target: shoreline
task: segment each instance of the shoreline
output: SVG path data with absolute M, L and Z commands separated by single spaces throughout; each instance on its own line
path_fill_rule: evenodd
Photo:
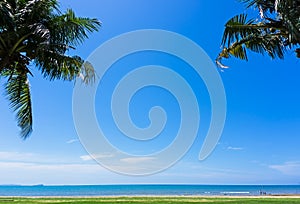
M 107 185 L 102 186 L 98 185 L 94 186 L 84 186 L 80 185 L 76 186 L 47 186 L 39 184 L 41 185 L 27 186 L 4 186 L 0 187 L 0 198 L 43 198 L 48 199 L 59 198 L 72 199 L 89 198 L 94 199 L 117 198 L 131 198 L 135 199 L 142 198 L 165 198 L 176 199 L 201 198 L 206 199 L 222 198 L 233 199 L 238 198 L 253 199 L 257 198 L 266 199 L 274 199 L 278 198 L 285 199 L 291 198 L 296 199 L 300 199 L 300 185 L 277 185 L 271 186 L 249 185 L 245 186 L 239 185 L 180 185 L 114 185 L 107 186 Z

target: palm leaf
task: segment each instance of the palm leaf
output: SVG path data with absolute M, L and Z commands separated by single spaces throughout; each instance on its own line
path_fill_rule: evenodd
M 239 40 L 246 37 L 246 36 L 254 34 L 259 33 L 258 29 L 262 27 L 261 26 L 255 25 L 253 19 L 247 20 L 247 15 L 245 14 L 242 14 L 235 16 L 228 21 L 225 25 L 225 28 L 222 40 L 222 45 L 225 46 L 225 45 L 230 46 L 231 43 Z
M 83 60 L 77 56 L 73 57 L 62 55 L 56 52 L 54 52 L 50 50 L 47 50 L 40 53 L 36 56 L 36 58 L 35 62 L 37 66 L 41 71 L 44 77 L 50 80 L 60 79 L 64 80 L 68 80 L 70 81 L 75 79 L 79 73 L 83 62 Z
M 88 33 L 95 31 L 98 31 L 98 29 L 101 24 L 97 19 L 93 19 L 87 18 L 76 17 L 73 11 L 69 9 L 64 15 L 61 15 L 56 17 L 51 20 L 49 29 L 53 37 L 51 39 L 51 43 L 55 44 L 59 43 L 60 44 L 74 45 L 75 46 L 82 43 L 88 36 Z
M 14 23 L 13 16 L 10 5 L 5 1 L 1 1 L 0 4 L 0 31 L 3 31 L 7 29 L 7 27 L 14 27 Z
M 31 134 L 33 121 L 32 116 L 31 98 L 30 95 L 30 86 L 26 74 L 17 74 L 19 75 L 15 75 L 9 79 L 5 86 L 6 91 L 9 102 L 10 100 L 10 105 L 12 109 L 16 112 L 17 112 L 16 118 L 17 118 L 18 125 L 21 129 L 21 137 L 25 139 Z
M 281 37 L 275 35 L 267 34 L 262 36 L 260 35 L 250 35 L 232 44 L 227 48 L 225 47 L 222 51 L 218 56 L 216 60 L 217 65 L 222 68 L 228 68 L 227 66 L 223 65 L 221 61 L 222 61 L 223 58 L 228 58 L 231 56 L 244 60 L 248 60 L 247 53 L 246 49 L 262 54 L 266 53 L 273 59 L 277 57 L 281 59 L 284 57 L 285 47 Z
M 222 58 L 228 58 L 232 56 L 242 59 L 247 60 L 247 49 L 261 54 L 267 53 L 272 59 L 277 58 L 283 59 L 286 49 L 291 49 L 292 47 L 296 47 L 300 45 L 300 0 L 239 0 L 247 5 L 247 8 L 252 7 L 258 10 L 261 15 L 261 21 L 257 22 L 252 19 L 247 20 L 247 14 L 241 14 L 233 17 L 225 24 L 225 28 L 221 44 L 223 48 L 217 57 L 216 62 L 219 67 L 228 68 L 221 63 Z
M 52 80 L 58 79 L 65 80 L 74 80 L 77 76 L 82 75 L 84 83 L 92 83 L 95 79 L 96 75 L 92 65 L 83 61 L 79 56 L 67 56 L 68 51 L 81 43 L 88 38 L 88 34 L 98 30 L 101 24 L 97 19 L 85 18 L 77 17 L 74 12 L 70 9 L 63 13 L 59 10 L 59 5 L 57 0 L 5 0 L 0 2 L 0 76 L 7 79 L 5 86 L 6 94 L 12 109 L 17 113 L 16 116 L 18 122 L 18 126 L 21 127 L 21 136 L 26 139 L 32 131 L 32 113 L 29 83 L 26 76 L 33 73 L 28 69 L 30 64 L 35 63 L 37 67 L 45 78 Z
M 275 9 L 276 3 L 279 0 L 240 0 L 241 2 L 246 4 L 247 8 L 253 7 L 257 9 L 259 9 L 263 12 L 267 12 L 272 13 L 276 11 L 276 7 Z

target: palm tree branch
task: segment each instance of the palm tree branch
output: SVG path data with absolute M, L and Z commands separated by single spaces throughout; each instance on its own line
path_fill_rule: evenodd
M 23 74 L 14 75 L 8 80 L 5 86 L 6 93 L 9 101 L 10 101 L 10 105 L 14 112 L 17 112 L 16 116 L 18 124 L 18 125 L 21 129 L 21 137 L 25 139 L 31 134 L 32 130 L 33 119 L 32 114 L 32 108 L 30 92 L 30 87 L 29 82 L 25 73 L 21 73 Z
M 50 50 L 46 50 L 48 51 L 43 51 L 43 52 L 36 56 L 36 58 L 35 62 L 41 71 L 44 77 L 49 79 L 50 80 L 58 79 L 69 80 L 69 81 L 75 79 L 78 74 L 79 74 L 83 61 L 80 57 L 75 56 L 75 57 L 66 56 Z
M 14 52 L 18 49 L 16 48 L 21 49 L 17 47 L 20 46 L 21 43 L 24 43 L 22 42 L 32 34 L 30 33 L 29 33 L 23 36 L 19 39 L 18 40 L 9 51 L 8 55 L 10 55 L 14 53 Z M 22 48 L 26 46 L 21 46 Z
M 91 63 L 85 62 L 78 56 L 68 56 L 47 50 L 41 52 L 36 58 L 35 62 L 41 71 L 44 77 L 50 80 L 61 79 L 70 81 L 76 79 L 76 77 L 81 76 L 83 82 L 87 84 L 95 81 L 96 74 L 94 69 Z
M 247 20 L 247 15 L 245 14 L 239 14 L 241 15 L 237 15 L 232 18 L 225 24 L 225 28 L 221 44 L 224 46 L 226 45 L 228 46 L 233 42 L 243 38 L 249 35 L 250 34 L 254 34 L 259 33 L 259 28 L 257 25 L 253 24 L 254 22 L 254 20 L 253 19 Z
M 11 108 L 15 111 L 18 125 L 21 129 L 21 136 L 24 138 L 28 137 L 32 131 L 32 113 L 29 82 L 27 78 L 31 73 L 29 69 L 30 63 L 35 63 L 37 67 L 44 77 L 50 79 L 74 80 L 78 76 L 82 77 L 84 83 L 90 83 L 95 80 L 96 75 L 93 66 L 89 63 L 83 61 L 79 56 L 68 56 L 67 52 L 81 43 L 88 38 L 88 34 L 98 30 L 101 24 L 97 19 L 92 18 L 83 18 L 75 16 L 74 12 L 70 9 L 63 13 L 59 9 L 59 5 L 58 0 L 4 0 L 0 2 L 0 77 L 7 79 L 5 85 L 6 95 L 10 103 Z
M 221 61 L 222 61 L 223 58 L 228 58 L 231 56 L 233 56 L 243 60 L 248 60 L 246 49 L 262 54 L 266 53 L 272 58 L 278 57 L 279 58 L 283 58 L 285 50 L 281 36 L 279 36 L 275 34 L 270 34 L 260 35 L 255 34 L 247 36 L 233 43 L 228 47 L 224 47 L 222 51 L 221 51 L 216 59 L 216 62 L 219 67 L 223 68 L 227 68 L 227 66 L 223 65 Z
M 58 43 L 70 45 L 75 45 L 75 46 L 82 43 L 88 36 L 87 34 L 98 30 L 101 24 L 97 19 L 93 19 L 87 18 L 76 17 L 73 11 L 69 9 L 64 15 L 56 16 L 58 17 L 53 18 L 51 23 L 48 24 L 52 26 L 49 29 L 52 36 L 54 37 L 50 39 L 52 39 L 56 41 L 50 43 Z

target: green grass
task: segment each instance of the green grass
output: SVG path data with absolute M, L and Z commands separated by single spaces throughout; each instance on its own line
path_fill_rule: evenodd
M 12 197 L 10 198 L 6 197 L 4 198 L 0 198 L 0 203 L 12 203 L 35 204 L 42 203 L 46 204 L 71 203 L 85 204 L 92 203 L 99 203 L 112 204 L 116 203 L 129 204 L 142 204 L 146 203 L 153 204 L 160 204 L 177 203 L 183 204 L 187 203 L 191 204 L 192 203 L 209 204 L 213 203 L 220 204 L 232 203 L 253 204 L 265 204 L 263 203 L 270 204 L 274 203 L 277 204 L 289 204 L 300 203 L 300 198 L 260 198 L 256 197 L 250 198 L 242 198 L 228 197 L 224 198 L 218 197 L 220 198 L 198 197 L 118 197 L 84 198 L 32 198 Z

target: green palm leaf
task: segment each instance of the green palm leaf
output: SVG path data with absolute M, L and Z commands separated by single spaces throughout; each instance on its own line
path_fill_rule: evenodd
M 243 60 L 247 60 L 247 49 L 261 54 L 267 53 L 271 58 L 278 58 L 283 59 L 286 50 L 300 45 L 300 0 L 239 0 L 247 5 L 247 8 L 254 7 L 260 14 L 261 19 L 258 23 L 256 20 L 252 19 L 247 20 L 247 14 L 241 14 L 233 17 L 225 24 L 225 28 L 221 43 L 222 47 L 222 50 L 219 54 L 216 60 L 217 65 L 222 68 L 228 68 L 221 62 L 223 58 L 227 58 L 233 56 Z M 296 51 L 300 48 L 296 49 Z
M 54 38 L 50 39 L 54 41 L 50 42 L 55 44 L 59 43 L 71 45 L 75 45 L 75 46 L 82 43 L 88 36 L 88 32 L 90 32 L 97 31 L 99 26 L 100 26 L 100 22 L 96 19 L 84 18 L 76 17 L 73 11 L 69 9 L 64 15 L 57 16 L 52 19 L 51 20 L 49 29 Z
M 88 34 L 98 30 L 101 24 L 97 19 L 77 17 L 74 12 L 70 9 L 63 13 L 59 9 L 59 5 L 57 0 L 5 0 L 0 2 L 0 76 L 7 80 L 5 86 L 7 98 L 10 102 L 12 108 L 16 113 L 18 124 L 21 129 L 21 136 L 26 139 L 32 131 L 32 113 L 29 82 L 27 76 L 32 74 L 29 68 L 29 64 L 34 64 L 44 77 L 50 80 L 72 80 L 81 75 L 84 83 L 90 83 L 94 81 L 96 75 L 93 67 L 78 56 L 71 56 L 67 55 L 69 50 L 84 42 L 84 40 L 88 38 Z
M 249 35 L 255 34 L 258 33 L 257 27 L 254 25 L 253 24 L 254 20 L 250 19 L 251 20 L 247 20 L 247 15 L 245 14 L 241 14 L 236 16 L 235 16 L 228 21 L 225 26 L 225 30 L 223 35 L 222 44 L 223 45 L 231 46 L 230 45 L 231 43 L 237 40 L 239 40 Z
M 16 117 L 18 122 L 18 125 L 21 129 L 21 136 L 25 139 L 31 134 L 32 130 L 33 119 L 32 118 L 32 108 L 31 103 L 30 88 L 29 81 L 27 78 L 26 74 L 22 73 L 21 75 L 21 73 L 17 75 L 13 75 L 8 81 L 5 86 L 6 91 L 8 99 L 10 102 L 11 108 L 17 113 Z

